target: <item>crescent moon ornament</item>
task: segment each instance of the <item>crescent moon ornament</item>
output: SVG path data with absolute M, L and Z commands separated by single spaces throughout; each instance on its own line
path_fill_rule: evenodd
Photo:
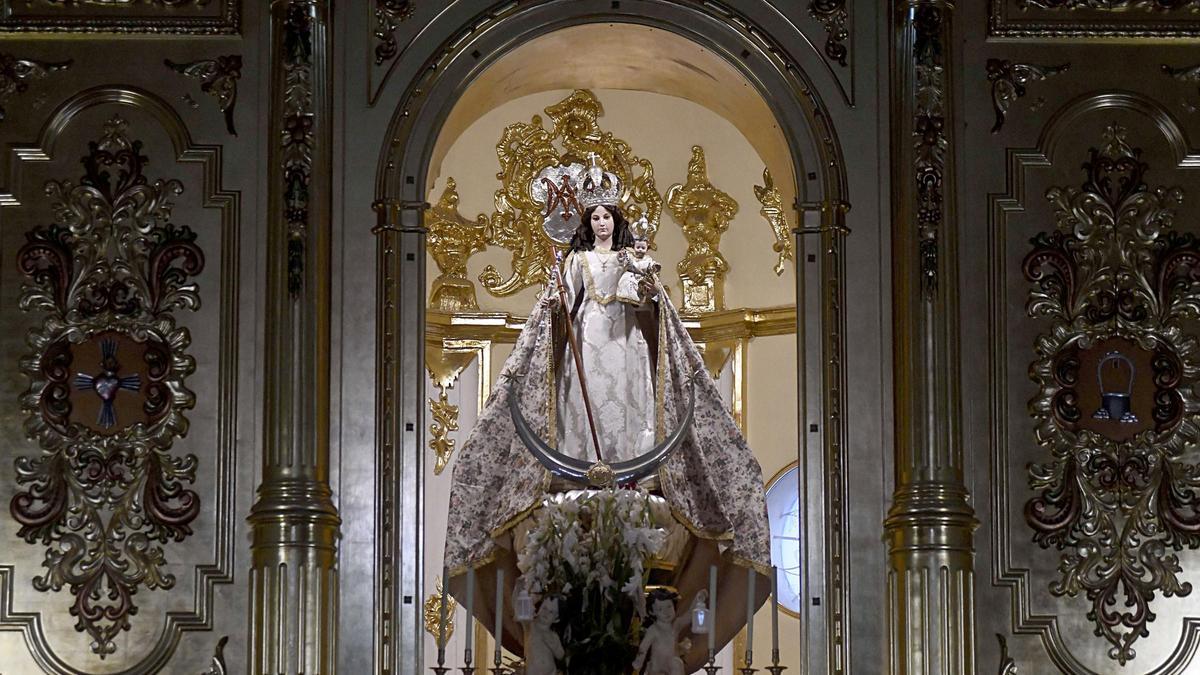
M 690 393 L 688 407 L 678 427 L 667 437 L 644 454 L 626 461 L 607 463 L 602 461 L 590 462 L 565 455 L 550 446 L 534 432 L 524 417 L 517 401 L 517 393 L 510 380 L 508 406 L 518 437 L 543 466 L 554 475 L 575 483 L 597 488 L 618 487 L 639 481 L 653 474 L 679 446 L 693 423 L 695 396 L 695 374 L 689 379 Z

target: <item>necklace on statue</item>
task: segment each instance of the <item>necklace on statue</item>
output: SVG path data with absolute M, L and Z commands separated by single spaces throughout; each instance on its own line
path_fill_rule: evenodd
M 600 251 L 595 251 L 600 259 L 602 271 L 606 272 L 611 256 L 609 255 L 605 255 Z

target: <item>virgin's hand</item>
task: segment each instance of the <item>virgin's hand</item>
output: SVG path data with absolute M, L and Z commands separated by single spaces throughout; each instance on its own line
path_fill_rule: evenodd
M 646 298 L 651 299 L 657 297 L 658 292 L 657 285 L 654 280 L 648 277 L 643 277 L 639 282 L 638 286 L 640 294 Z

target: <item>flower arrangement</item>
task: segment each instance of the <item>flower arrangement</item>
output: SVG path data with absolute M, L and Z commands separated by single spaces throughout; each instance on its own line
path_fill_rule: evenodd
M 534 597 L 558 596 L 562 618 L 557 627 L 565 652 L 564 672 L 581 675 L 605 675 L 626 673 L 636 654 L 645 607 L 646 560 L 658 552 L 666 538 L 663 530 L 654 526 L 648 495 L 644 491 L 609 489 L 571 494 L 545 504 L 538 512 L 523 548 L 518 554 L 518 564 L 526 590 Z

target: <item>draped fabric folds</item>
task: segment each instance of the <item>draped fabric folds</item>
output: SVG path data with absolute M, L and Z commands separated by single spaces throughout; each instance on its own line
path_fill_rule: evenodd
M 620 331 L 632 338 L 626 348 L 657 349 L 651 362 L 655 381 L 643 390 L 653 395 L 654 439 L 643 440 L 652 444 L 676 428 L 686 411 L 694 376 L 696 397 L 693 426 L 685 441 L 658 471 L 658 485 L 675 518 L 697 539 L 692 554 L 674 570 L 673 583 L 688 604 L 694 592 L 707 585 L 708 564 L 717 564 L 722 582 L 718 600 L 717 638 L 723 646 L 745 622 L 745 584 L 749 573 L 758 573 L 755 607 L 765 600 L 769 592 L 770 548 L 761 469 L 726 407 L 696 348 L 665 293 L 660 293 L 656 336 L 642 344 L 623 326 Z M 555 322 L 564 319 L 563 311 L 540 301 L 531 313 L 475 425 L 458 454 L 453 468 L 444 563 L 450 568 L 450 591 L 461 603 L 465 598 L 467 568 L 476 569 L 475 617 L 486 626 L 493 626 L 496 569 L 504 569 L 507 588 L 518 575 L 512 529 L 538 507 L 551 487 L 551 476 L 518 439 L 508 408 L 509 396 L 515 396 L 530 427 L 554 444 L 564 423 L 559 421 L 560 398 L 556 368 Z M 520 627 L 506 610 L 504 646 L 520 654 Z M 704 639 L 700 635 L 685 659 L 691 672 L 703 659 Z M 592 393 L 594 410 L 604 408 Z M 565 358 L 558 368 L 574 367 Z

